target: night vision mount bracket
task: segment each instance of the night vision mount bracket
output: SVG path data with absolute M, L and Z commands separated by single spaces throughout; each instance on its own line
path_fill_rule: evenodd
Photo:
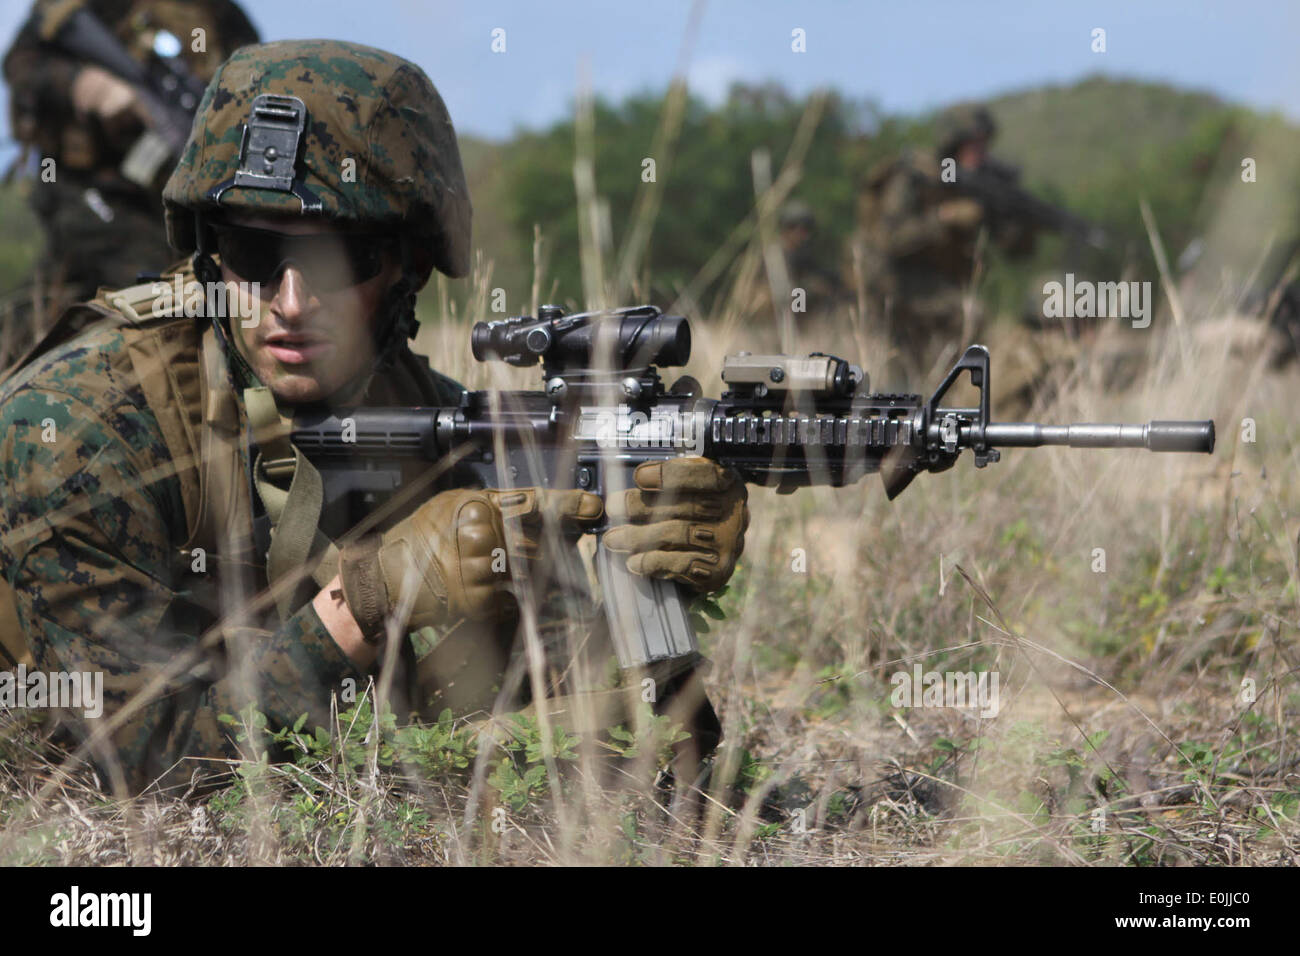
M 301 148 L 303 144 L 307 113 L 305 103 L 296 96 L 261 94 L 252 101 L 249 120 L 245 124 L 240 148 L 239 167 L 234 177 L 214 187 L 207 195 L 210 200 L 219 204 L 222 193 L 233 187 L 244 187 L 292 193 L 299 198 L 304 213 L 321 212 L 322 202 L 297 176 Z

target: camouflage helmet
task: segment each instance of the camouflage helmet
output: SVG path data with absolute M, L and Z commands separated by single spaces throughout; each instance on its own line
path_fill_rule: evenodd
M 989 110 L 983 105 L 971 103 L 962 103 L 944 110 L 935 122 L 936 142 L 940 155 L 952 155 L 963 143 L 980 138 L 990 140 L 996 135 L 997 127 Z
M 417 65 L 386 51 L 343 41 L 294 40 L 243 47 L 218 69 L 203 97 L 185 149 L 163 192 L 169 242 L 184 254 L 199 247 L 196 217 L 230 210 L 267 215 L 304 215 L 402 234 L 432 252 L 434 266 L 454 278 L 467 274 L 470 260 L 471 205 L 454 129 L 443 101 L 425 73 Z
M 786 229 L 801 226 L 811 229 L 815 227 L 816 219 L 814 212 L 809 204 L 799 199 L 793 199 L 786 202 L 780 211 L 779 220 L 779 228 Z

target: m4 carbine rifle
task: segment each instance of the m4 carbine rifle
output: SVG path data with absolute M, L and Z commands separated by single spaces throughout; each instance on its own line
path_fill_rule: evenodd
M 344 413 L 295 419 L 291 440 L 316 465 L 324 482 L 326 507 L 350 494 L 391 494 L 417 468 L 455 453 L 485 487 L 581 488 L 603 495 L 631 486 L 631 473 L 640 463 L 693 453 L 735 469 L 746 482 L 788 491 L 811 485 L 843 486 L 878 471 L 892 500 L 920 473 L 945 471 L 969 447 L 978 468 L 999 460 L 1001 448 L 1064 445 L 1083 448 L 1134 447 L 1167 452 L 1212 452 L 1215 438 L 1213 421 L 1156 421 L 1144 425 L 996 423 L 989 416 L 989 351 L 972 344 L 931 396 L 871 393 L 863 369 L 820 352 L 804 357 L 739 353 L 725 357 L 721 376 L 730 388 L 717 399 L 705 397 L 697 381 L 685 376 L 666 389 L 658 370 L 687 363 L 692 338 L 687 320 L 646 306 L 568 315 L 548 305 L 537 316 L 476 323 L 472 333 L 473 355 L 519 366 L 543 365 L 543 391 L 465 392 L 458 406 L 429 408 L 360 408 Z M 632 667 L 698 653 L 684 591 L 673 582 L 635 576 L 601 544 L 597 534 L 596 567 L 620 665 Z M 980 395 L 976 407 L 944 406 L 945 395 L 964 372 Z
M 89 8 L 64 4 L 53 7 L 45 16 L 53 18 L 41 23 L 40 32 L 56 47 L 77 58 L 101 67 L 132 86 L 137 98 L 148 118 L 148 129 L 136 141 L 121 164 L 122 176 L 144 188 L 150 188 L 180 155 L 186 143 L 197 108 L 206 85 L 192 73 L 182 56 L 179 39 L 164 31 L 155 34 L 154 49 L 144 64 L 126 50 L 113 32 Z

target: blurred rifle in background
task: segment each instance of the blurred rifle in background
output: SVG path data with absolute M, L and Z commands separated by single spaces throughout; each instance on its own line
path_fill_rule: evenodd
M 1095 249 L 1102 250 L 1110 247 L 1111 239 L 1105 230 L 1063 208 L 1043 200 L 1024 189 L 1019 183 L 1020 171 L 1017 167 L 989 157 L 977 170 L 958 170 L 955 185 L 961 193 L 979 202 L 984 208 L 994 230 L 1002 223 L 1058 233 L 1073 241 L 1081 242 Z
M 86 7 L 76 7 L 68 15 L 40 24 L 41 35 L 48 42 L 72 56 L 101 67 L 131 85 L 147 118 L 147 130 L 136 141 L 123 160 L 120 171 L 125 178 L 145 188 L 151 188 L 171 169 L 186 144 L 197 107 L 206 86 L 189 68 L 181 55 L 181 41 L 167 31 L 159 31 L 147 61 L 143 64 L 127 51 L 114 33 Z M 56 5 L 52 10 L 56 14 L 67 8 Z

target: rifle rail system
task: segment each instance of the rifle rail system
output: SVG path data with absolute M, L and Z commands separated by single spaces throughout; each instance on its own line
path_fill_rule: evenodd
M 919 474 L 950 469 L 965 448 L 971 450 L 977 468 L 999 460 L 1000 448 L 1060 445 L 1082 448 L 1144 448 L 1157 452 L 1212 452 L 1216 440 L 1213 421 L 1154 421 L 1144 424 L 1042 424 L 991 421 L 989 410 L 990 357 L 983 345 L 971 345 L 928 399 L 916 394 L 872 393 L 863 368 L 822 352 L 803 357 L 741 353 L 726 356 L 721 375 L 729 387 L 719 399 L 705 398 L 697 381 L 685 376 L 666 389 L 658 370 L 687 363 L 691 344 L 688 320 L 646 306 L 568 315 L 549 305 L 537 315 L 475 324 L 471 344 L 476 359 L 543 368 L 542 391 L 464 393 L 456 407 L 362 409 L 295 420 L 292 441 L 321 471 L 327 505 L 349 494 L 391 494 L 418 468 L 453 452 L 485 487 L 583 488 L 605 496 L 629 486 L 636 465 L 684 454 L 702 455 L 737 470 L 747 482 L 789 492 L 810 485 L 842 486 L 879 471 L 891 500 Z M 690 597 L 670 582 L 635 577 L 599 545 L 596 560 L 619 662 L 629 667 L 698 653 L 686 609 Z M 945 395 L 964 374 L 979 393 L 977 406 L 944 406 Z

